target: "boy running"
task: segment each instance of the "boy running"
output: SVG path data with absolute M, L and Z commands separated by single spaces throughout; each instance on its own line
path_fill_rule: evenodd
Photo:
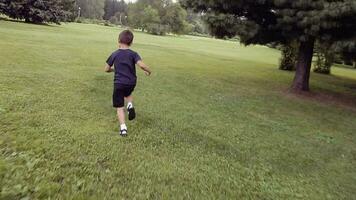
M 133 105 L 133 101 L 132 92 L 134 91 L 137 81 L 136 70 L 135 66 L 136 64 L 143 70 L 147 76 L 151 75 L 151 71 L 149 67 L 143 63 L 141 57 L 135 52 L 129 49 L 133 41 L 134 37 L 133 32 L 126 30 L 121 32 L 119 36 L 119 49 L 112 53 L 106 62 L 105 72 L 115 72 L 114 81 L 113 101 L 113 105 L 117 110 L 117 114 L 120 125 L 120 136 L 127 136 L 127 127 L 125 123 L 125 112 L 124 107 L 126 98 L 127 105 L 128 119 L 131 120 L 135 119 L 135 110 Z M 114 65 L 114 69 L 112 68 Z

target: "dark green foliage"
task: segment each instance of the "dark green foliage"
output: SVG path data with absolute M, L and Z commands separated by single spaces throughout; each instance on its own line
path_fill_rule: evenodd
M 236 19 L 233 15 L 229 15 L 223 14 L 219 13 L 221 14 L 208 14 L 204 16 L 205 21 L 207 22 L 210 34 L 218 38 L 224 38 L 226 37 L 231 38 L 235 36 L 238 28 L 238 23 Z
M 59 0 L 61 1 L 55 0 L 0 0 L 0 12 L 12 18 L 17 19 L 23 19 L 27 22 L 34 23 L 41 23 L 52 22 L 58 24 L 63 21 L 70 21 L 74 19 L 73 15 L 74 7 L 74 1 L 70 0 Z
M 60 4 L 65 13 L 63 21 L 72 22 L 76 19 L 78 14 L 77 12 L 77 8 L 75 2 L 75 0 L 63 0 L 59 1 L 61 2 Z
M 241 36 L 245 44 L 253 44 L 257 43 L 264 44 L 280 40 L 284 41 L 296 39 L 303 41 L 313 37 L 332 37 L 341 38 L 350 37 L 354 35 L 356 15 L 356 2 L 353 0 L 338 0 L 334 1 L 320 0 L 316 1 L 296 0 L 279 0 L 275 1 L 271 0 L 255 1 L 242 0 L 230 1 L 213 0 L 209 1 L 191 0 L 182 0 L 183 5 L 188 8 L 193 8 L 197 11 L 201 11 L 210 14 L 217 15 L 222 14 L 235 16 L 236 23 L 240 23 L 244 26 L 239 26 L 235 33 Z M 229 19 L 226 23 L 231 23 Z M 247 28 L 251 31 L 246 31 Z
M 188 33 L 193 34 L 208 34 L 208 31 L 207 26 L 203 19 L 202 20 L 202 15 L 198 13 L 196 13 L 189 9 L 187 9 L 187 15 L 186 20 L 190 25 L 191 27 Z
M 115 16 L 116 16 L 116 20 L 120 21 L 120 15 L 121 15 L 121 24 L 123 20 L 124 19 L 126 15 L 127 17 L 128 7 L 127 3 L 123 0 L 118 1 L 116 0 L 107 0 L 105 1 L 104 10 L 104 14 L 103 19 L 108 20 Z M 120 14 L 116 14 L 119 13 L 121 13 Z
M 296 65 L 298 49 L 298 43 L 295 41 L 291 42 L 282 46 L 281 51 L 282 52 L 279 69 L 284 70 L 292 71 L 296 69 Z

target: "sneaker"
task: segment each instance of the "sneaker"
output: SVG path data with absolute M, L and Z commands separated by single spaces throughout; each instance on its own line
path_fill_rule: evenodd
M 120 136 L 126 137 L 127 135 L 127 130 L 125 129 L 121 129 L 120 132 Z
M 131 107 L 127 109 L 128 113 L 128 118 L 130 121 L 135 119 L 136 115 L 134 107 Z

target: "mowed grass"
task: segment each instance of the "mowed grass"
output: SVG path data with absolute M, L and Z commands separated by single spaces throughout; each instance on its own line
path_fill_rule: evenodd
M 312 74 L 311 81 L 312 95 L 296 96 L 288 92 L 294 73 L 277 70 L 279 51 L 260 46 L 244 47 L 234 42 L 186 36 L 174 37 L 159 37 L 137 32 L 133 47 L 153 69 L 153 76 L 147 77 L 138 70 L 139 82 L 134 94 L 138 120 L 128 123 L 130 135 L 126 138 L 119 137 L 115 111 L 111 106 L 112 84 L 112 74 L 105 74 L 102 69 L 106 59 L 117 47 L 117 36 L 120 30 L 112 27 L 78 24 L 64 24 L 60 26 L 40 26 L 12 22 L 0 21 L 0 182 L 2 199 L 243 199 L 356 199 L 356 70 L 340 68 L 334 68 L 331 76 Z

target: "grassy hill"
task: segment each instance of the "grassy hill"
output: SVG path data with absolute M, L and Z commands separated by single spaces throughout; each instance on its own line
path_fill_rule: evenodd
M 129 138 L 119 138 L 115 112 L 111 106 L 112 76 L 103 72 L 104 61 L 117 47 L 116 43 L 119 29 L 94 25 L 66 24 L 59 26 L 40 26 L 14 22 L 0 21 L 0 183 L 2 199 L 19 199 L 23 198 L 42 199 L 269 199 L 356 199 L 356 70 L 341 68 L 333 68 L 331 76 L 312 74 L 311 81 L 312 94 L 300 96 L 289 94 L 288 89 L 293 78 L 293 73 L 277 70 L 279 52 L 262 46 L 244 47 L 233 42 L 186 36 L 176 37 L 159 37 L 137 32 L 133 49 L 139 53 L 154 71 L 152 77 L 145 77 L 142 71 L 138 73 L 139 81 L 135 94 L 137 120 L 129 123 Z

